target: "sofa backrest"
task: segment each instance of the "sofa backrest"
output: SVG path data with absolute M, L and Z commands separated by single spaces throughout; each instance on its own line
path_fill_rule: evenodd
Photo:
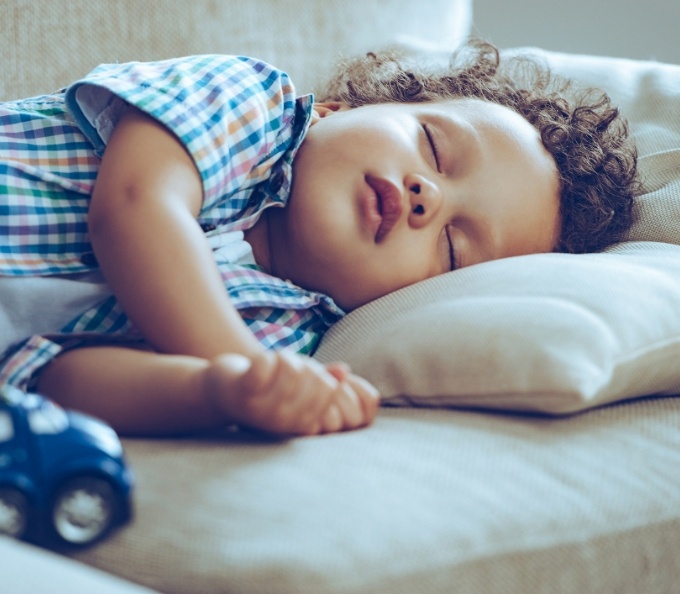
M 14 99 L 52 91 L 83 75 L 100 63 L 149 60 L 203 53 L 247 54 L 266 60 L 288 71 L 300 92 L 309 92 L 322 81 L 338 58 L 405 42 L 443 48 L 454 47 L 470 30 L 472 0 L 430 0 L 423 2 L 408 0 L 346 0 L 328 3 L 315 0 L 147 0 L 71 0 L 64 2 L 49 0 L 0 0 L 1 23 L 0 48 L 0 100 Z

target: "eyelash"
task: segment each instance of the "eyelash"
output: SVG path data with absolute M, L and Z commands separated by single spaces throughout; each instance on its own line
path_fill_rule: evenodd
M 438 172 L 441 172 L 439 160 L 439 154 L 436 143 L 428 128 L 427 124 L 422 123 L 422 128 L 429 144 L 434 157 L 436 168 Z M 449 230 L 448 224 L 444 229 L 444 232 L 448 246 L 450 265 L 450 271 L 453 271 L 457 269 L 456 256 Z
M 449 248 L 450 270 L 451 272 L 457 269 L 456 259 L 455 250 L 454 252 L 453 242 L 450 236 L 448 225 L 444 230 L 448 244 Z
M 436 143 L 428 128 L 427 124 L 423 124 L 422 127 L 433 154 L 437 171 L 440 171 L 439 155 Z M 452 271 L 456 270 L 457 266 L 455 253 L 452 240 L 449 233 L 448 225 L 444 230 L 449 249 L 450 269 Z
M 439 161 L 439 155 L 436 143 L 428 128 L 427 123 L 422 126 L 433 154 L 436 166 L 437 171 L 441 171 Z

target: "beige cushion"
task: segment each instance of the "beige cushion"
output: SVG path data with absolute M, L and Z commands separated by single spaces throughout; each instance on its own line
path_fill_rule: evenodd
M 609 253 L 578 256 L 559 254 L 520 257 L 476 266 L 425 282 L 363 307 L 331 330 L 317 355 L 324 360 L 347 360 L 358 373 L 375 382 L 387 403 L 454 405 L 563 413 L 642 394 L 680 393 L 680 246 L 641 242 L 622 245 Z
M 526 256 L 474 266 L 408 288 L 370 304 L 350 314 L 326 335 L 316 355 L 322 360 L 345 360 L 380 389 L 387 404 L 454 405 L 560 413 L 571 412 L 626 398 L 661 393 L 680 393 L 680 246 L 680 224 L 680 67 L 652 63 L 543 53 L 557 69 L 591 84 L 599 84 L 613 95 L 631 121 L 640 152 L 645 191 L 636 204 L 639 218 L 630 235 L 631 240 L 601 254 L 571 255 L 550 254 Z
M 198 0 L 187 2 L 183 0 L 94 2 L 86 0 L 50 1 L 16 0 L 3 3 L 2 12 L 0 99 L 12 99 L 51 91 L 69 83 L 102 62 L 142 61 L 183 55 L 209 53 L 244 54 L 267 60 L 290 73 L 299 91 L 308 92 L 328 76 L 329 69 L 340 57 L 377 49 L 382 46 L 406 42 L 438 48 L 455 46 L 469 33 L 472 0 L 429 0 L 423 3 L 404 0 L 345 0 L 331 3 L 297 0 L 218 1 Z
M 680 462 L 680 399 L 669 398 L 608 407 L 560 420 L 432 409 L 384 408 L 374 426 L 364 431 L 284 442 L 269 441 L 235 433 L 210 439 L 174 440 L 126 440 L 124 445 L 138 478 L 135 521 L 102 544 L 75 555 L 79 560 L 167 594 L 664 594 L 676 593 L 680 564 L 680 490 L 677 485 Z
M 151 590 L 146 589 L 47 551 L 0 535 L 0 557 L 3 569 L 1 591 L 5 594 L 36 594 L 40 593 L 63 594 L 154 594 Z

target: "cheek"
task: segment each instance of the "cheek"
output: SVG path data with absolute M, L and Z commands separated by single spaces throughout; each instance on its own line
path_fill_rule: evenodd
M 331 242 L 325 237 L 324 254 L 318 253 L 313 255 L 308 271 L 314 270 L 315 281 L 344 309 L 350 310 L 400 289 L 434 276 L 431 271 L 432 263 L 415 253 L 413 249 L 381 250 L 363 250 L 359 245 L 346 243 L 342 244 Z
M 365 262 L 359 263 L 366 277 L 373 280 L 376 292 L 381 293 L 375 296 L 381 296 L 440 274 L 440 266 L 435 266 L 435 261 L 431 256 L 430 252 L 415 250 L 414 246 L 406 245 L 391 253 L 381 254 L 381 258 L 371 261 L 367 258 Z

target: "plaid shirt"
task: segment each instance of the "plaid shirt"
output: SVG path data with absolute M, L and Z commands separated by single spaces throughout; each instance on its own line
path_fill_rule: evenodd
M 135 106 L 164 124 L 180 140 L 194 160 L 203 182 L 204 201 L 198 220 L 208 236 L 250 228 L 267 206 L 287 204 L 291 182 L 292 160 L 306 132 L 311 112 L 312 96 L 295 98 L 293 87 L 285 73 L 252 58 L 227 56 L 195 56 L 156 62 L 100 66 L 76 84 L 55 94 L 0 104 L 0 275 L 54 275 L 84 272 L 98 268 L 88 237 L 86 217 L 92 188 L 109 135 L 128 103 Z M 328 296 L 302 289 L 289 282 L 268 275 L 256 266 L 235 265 L 221 260 L 215 251 L 229 297 L 255 335 L 268 348 L 291 348 L 303 353 L 313 352 L 322 334 L 344 314 Z M 0 381 L 25 387 L 37 370 L 64 349 L 93 342 L 141 341 L 141 337 L 112 296 L 77 317 L 53 335 L 33 336 L 9 349 L 0 360 Z

